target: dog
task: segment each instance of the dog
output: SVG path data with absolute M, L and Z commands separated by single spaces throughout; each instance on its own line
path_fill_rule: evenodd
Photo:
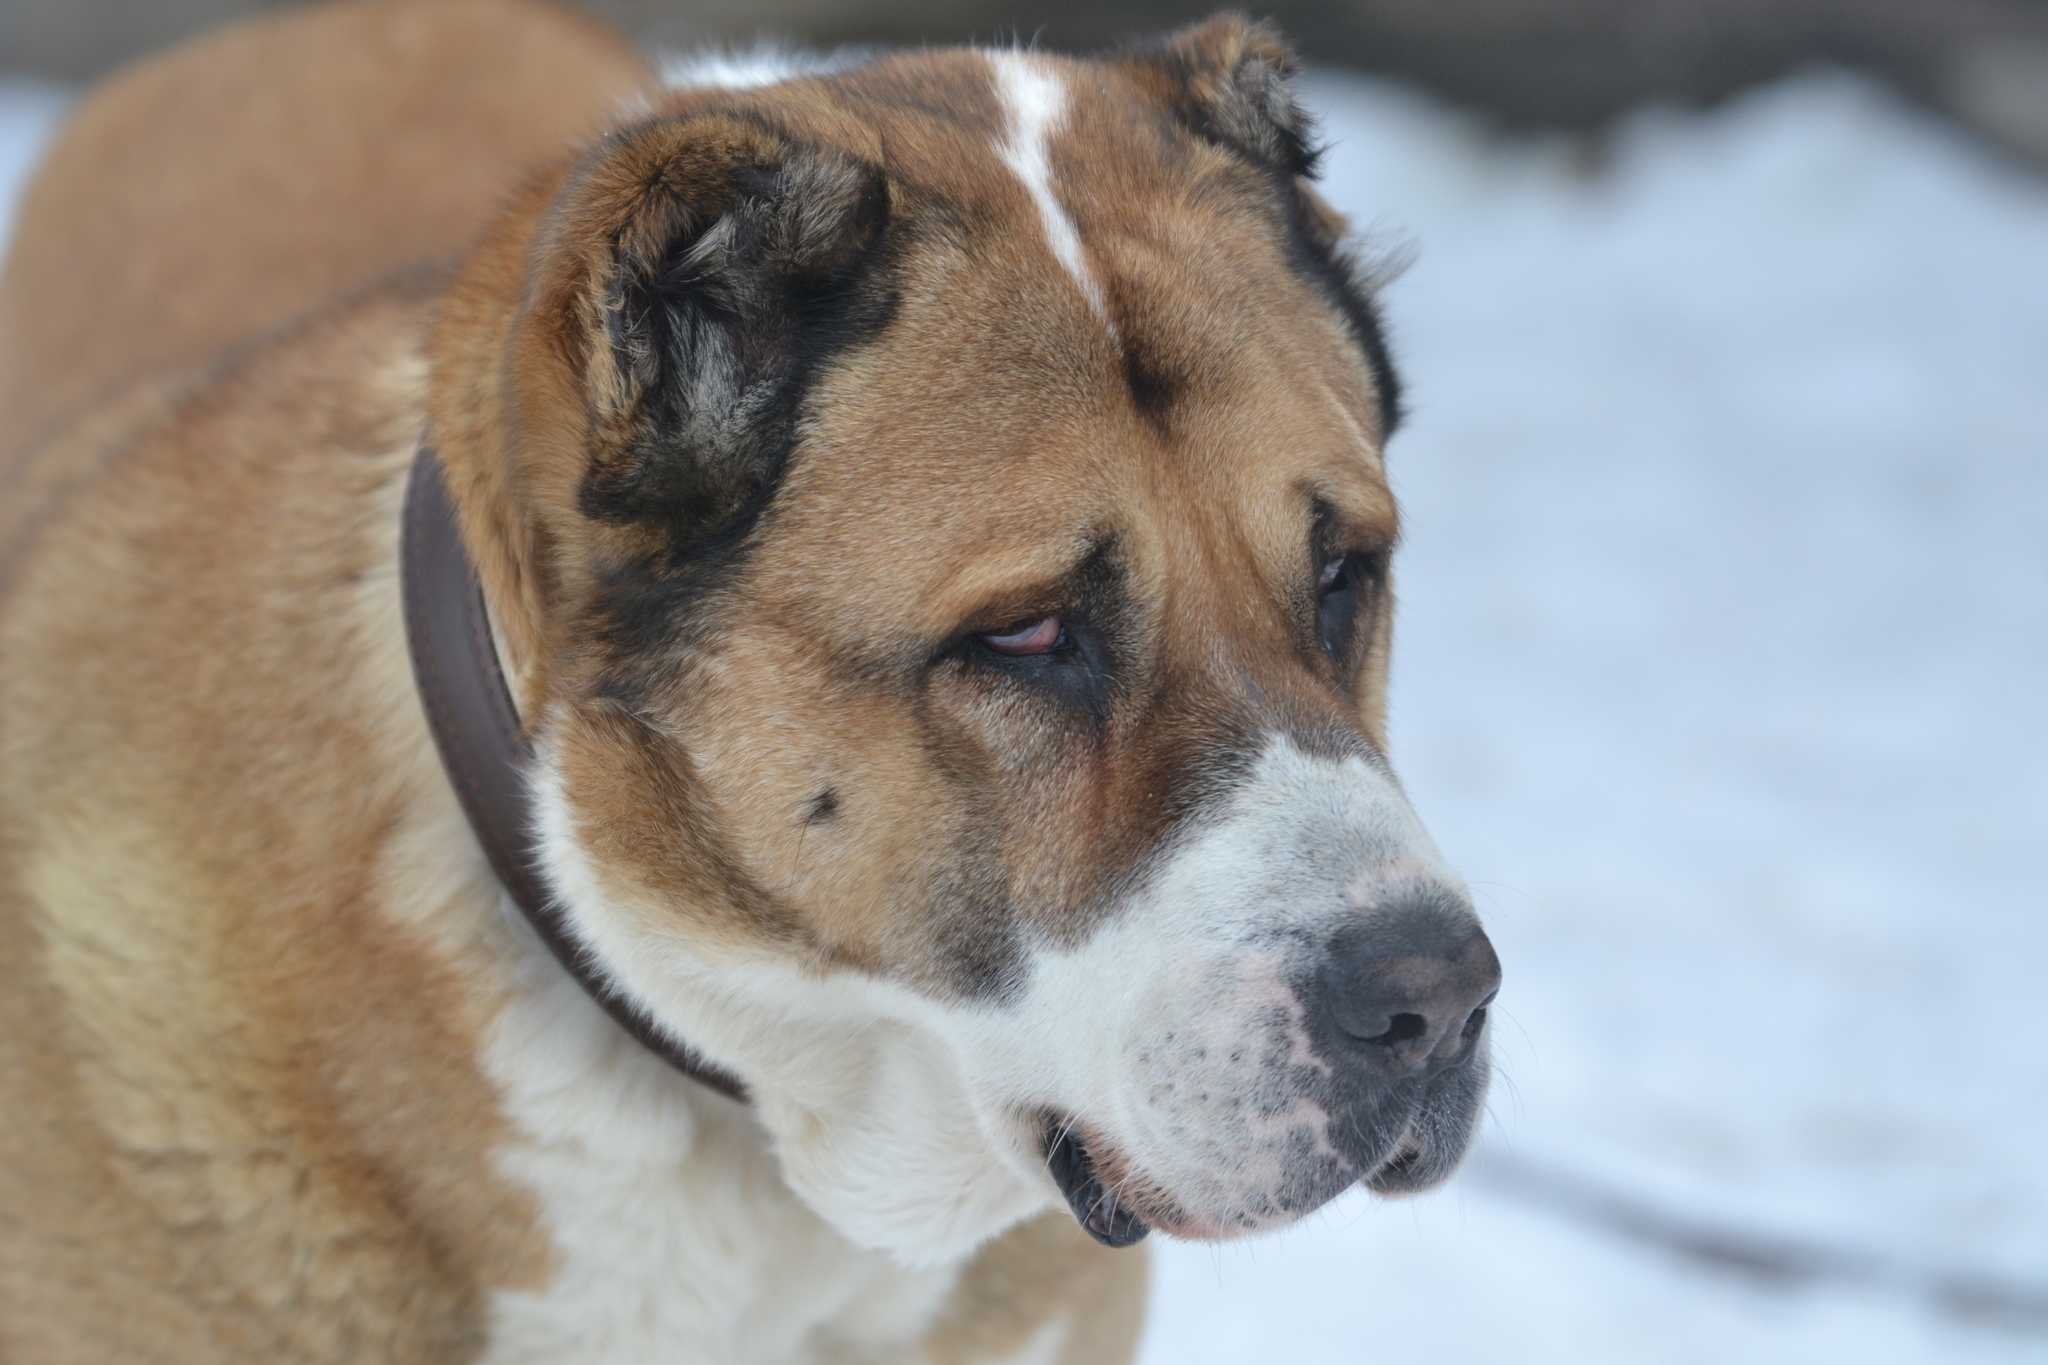
M 0 630 L 0 1357 L 13 1361 L 1124 1362 L 1143 1321 L 1145 1233 L 1224 1240 L 1287 1224 L 1357 1184 L 1397 1195 L 1447 1178 L 1477 1123 L 1499 966 L 1465 891 L 1414 815 L 1386 760 L 1384 704 L 1398 520 L 1382 457 L 1400 402 L 1368 276 L 1311 182 L 1316 159 L 1279 38 L 1235 16 L 1088 62 L 1010 47 L 699 65 L 658 88 L 586 21 L 480 0 L 313 7 L 193 46 L 90 100 L 35 185 L 0 299 L 0 356 L 62 434 L 10 454 Z M 463 163 L 460 111 L 492 73 L 458 56 L 477 17 L 563 96 L 461 168 L 493 211 L 411 210 L 425 164 L 382 175 L 366 148 L 415 131 L 431 154 Z M 26 381 L 60 300 L 26 285 L 100 267 L 194 291 L 142 342 L 104 282 L 62 394 Z M 223 126 L 178 93 L 232 81 L 280 101 L 292 118 Z M 218 166 L 257 162 L 310 182 L 251 216 Z M 136 136 L 158 149 L 161 174 L 95 178 L 87 153 Z M 248 289 L 183 279 L 192 234 L 212 261 L 248 260 Z M 374 56 L 404 22 L 413 60 Z M 111 244 L 87 223 L 145 225 Z

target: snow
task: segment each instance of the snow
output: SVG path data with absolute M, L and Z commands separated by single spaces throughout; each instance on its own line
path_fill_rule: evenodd
M 1506 964 L 1493 1108 L 1474 1164 L 1445 1190 L 1397 1204 L 1350 1196 L 1288 1233 L 1223 1248 L 1159 1243 L 1145 1365 L 1355 1365 L 1999 1362 L 2048 1359 L 2048 1034 L 2037 1001 L 2048 949 L 2048 187 L 1869 85 L 1836 73 L 1802 76 L 1710 113 L 1642 112 L 1596 150 L 1505 138 L 1397 86 L 1319 72 L 1305 86 L 1333 141 L 1326 190 L 1379 243 L 1416 255 L 1385 297 L 1414 412 L 1390 453 L 1407 520 L 1393 712 L 1397 764 L 1445 850 L 1470 876 Z M 0 203 L 7 203 L 62 101 L 50 88 L 0 81 Z
M 0 252 L 11 235 L 12 208 L 33 170 L 44 145 L 56 127 L 68 103 L 69 90 L 53 83 L 18 77 L 0 79 Z

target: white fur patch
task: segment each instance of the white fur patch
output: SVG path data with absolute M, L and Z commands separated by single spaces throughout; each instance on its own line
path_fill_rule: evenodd
M 1302 1150 L 1346 1164 L 1328 1139 L 1329 1114 L 1307 1097 L 1264 1111 L 1252 1101 L 1277 1072 L 1320 1072 L 1292 981 L 1310 953 L 1338 926 L 1374 909 L 1370 893 L 1392 882 L 1430 881 L 1463 892 L 1390 775 L 1360 758 L 1320 758 L 1276 738 L 1230 801 L 1185 835 L 1158 871 L 1080 949 L 1039 954 L 1020 1022 L 1028 1036 L 1005 1080 L 1049 1107 L 1081 1117 L 1188 1212 L 1191 1232 L 1224 1237 L 1287 1221 L 1292 1215 L 1265 1202 L 1288 1183 L 1288 1165 Z
M 1100 290 L 1086 259 L 1078 229 L 1054 192 L 1047 141 L 1058 130 L 1066 112 L 1067 91 L 1059 76 L 1041 59 L 1019 51 L 993 51 L 985 54 L 992 68 L 995 88 L 1006 114 L 1006 137 L 996 150 L 1004 163 L 1018 178 L 1036 206 L 1052 252 L 1079 287 L 1095 315 L 1116 337 Z
M 950 1268 L 911 1270 L 849 1243 L 790 1193 L 750 1112 L 695 1088 L 616 1028 L 519 922 L 525 946 L 518 993 L 498 1018 L 485 1061 L 520 1138 L 499 1154 L 502 1173 L 532 1193 L 554 1257 L 543 1289 L 499 1292 L 491 1303 L 486 1365 L 640 1365 L 655 1360 L 713 1365 L 767 1365 L 901 1359 L 931 1327 L 957 1277 Z

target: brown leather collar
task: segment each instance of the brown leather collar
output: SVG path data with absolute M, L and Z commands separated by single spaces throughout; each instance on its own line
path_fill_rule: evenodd
M 423 443 L 413 465 L 403 513 L 401 565 L 406 630 L 417 685 L 440 757 L 470 824 L 499 880 L 560 964 L 627 1033 L 686 1076 L 739 1101 L 747 1097 L 742 1083 L 671 1037 L 619 992 L 575 935 L 537 871 L 534 812 L 526 772 L 532 758 L 495 647 L 478 575 L 463 543 L 436 451 Z

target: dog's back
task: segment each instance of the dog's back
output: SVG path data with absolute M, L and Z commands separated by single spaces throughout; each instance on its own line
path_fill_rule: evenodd
M 0 290 L 0 462 L 15 458 L 87 408 L 145 376 L 201 363 L 309 308 L 410 262 L 453 259 L 521 177 L 648 94 L 654 73 L 611 29 L 539 0 L 368 0 L 306 7 L 206 36 L 132 67 L 89 95 L 65 127 L 26 195 Z

